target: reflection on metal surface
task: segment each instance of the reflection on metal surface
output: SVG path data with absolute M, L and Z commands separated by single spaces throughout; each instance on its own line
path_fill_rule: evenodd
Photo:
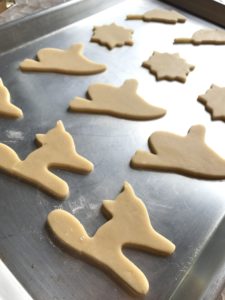
M 0 24 L 4 24 L 10 21 L 17 20 L 29 15 L 38 12 L 36 11 L 41 11 L 54 6 L 70 1 L 75 1 L 73 0 L 19 0 L 13 1 L 15 0 L 3 0 L 3 2 L 16 2 L 16 4 L 13 8 L 13 9 L 8 10 L 0 15 Z
M 15 4 L 15 1 L 13 0 L 1 0 L 0 3 L 0 12 L 2 12 L 9 8 L 10 7 Z
M 0 258 L 0 299 L 3 300 L 10 300 L 14 299 L 19 300 L 33 300 L 30 296 L 24 289 L 10 271 L 4 264 Z
M 189 1 L 185 0 L 160 0 L 166 2 L 167 2 L 178 7 L 186 10 L 192 13 L 193 14 L 219 25 L 225 28 L 225 20 L 224 16 L 225 10 L 224 0 L 193 0 Z
M 220 3 L 224 5 L 225 5 L 225 1 L 223 0 L 213 0 Z

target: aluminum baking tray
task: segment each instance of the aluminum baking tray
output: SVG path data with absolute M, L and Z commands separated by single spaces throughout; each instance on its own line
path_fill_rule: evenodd
M 163 300 L 174 299 L 180 300 L 215 299 L 222 287 L 225 280 L 225 223 L 224 219 L 225 203 L 225 181 L 200 180 L 170 173 L 140 171 L 130 168 L 129 162 L 136 149 L 147 149 L 147 140 L 150 134 L 158 130 L 170 131 L 184 136 L 193 124 L 203 124 L 206 128 L 206 143 L 225 158 L 224 138 L 225 134 L 225 123 L 220 121 L 212 121 L 202 105 L 196 101 L 198 95 L 205 93 L 212 83 L 224 87 L 225 69 L 224 46 L 211 46 L 173 45 L 173 38 L 178 37 L 189 36 L 198 29 L 204 27 L 214 27 L 214 25 L 186 13 L 188 20 L 185 24 L 169 25 L 136 21 L 124 21 L 127 13 L 140 13 L 156 7 L 171 8 L 171 6 L 155 0 L 101 1 L 83 0 L 85 1 L 72 1 L 47 11 L 1 27 L 0 32 L 0 75 L 8 88 L 15 103 L 24 110 L 24 118 L 20 120 L 0 119 L 0 141 L 10 146 L 23 158 L 35 148 L 34 139 L 36 133 L 44 133 L 54 126 L 57 120 L 62 120 L 66 128 L 74 138 L 78 152 L 86 157 L 94 163 L 96 170 L 87 176 L 56 170 L 55 172 L 68 182 L 70 189 L 70 197 L 62 202 L 51 197 L 34 187 L 2 173 L 0 175 L 0 256 L 5 263 L 35 300 L 63 300 L 136 299 L 101 270 L 85 262 L 78 257 L 73 257 L 53 244 L 45 228 L 46 217 L 52 209 L 61 207 L 73 213 L 83 223 L 89 234 L 93 234 L 105 220 L 99 210 L 103 199 L 114 199 L 119 192 L 125 180 L 130 182 L 138 195 L 145 203 L 149 212 L 153 226 L 162 234 L 173 241 L 177 247 L 176 252 L 170 257 L 161 257 L 130 249 L 124 249 L 126 254 L 146 275 L 150 282 L 151 290 L 145 299 Z M 68 103 L 76 96 L 84 96 L 88 87 L 92 83 L 100 82 L 121 85 L 123 81 L 132 77 L 139 81 L 139 93 L 153 104 L 166 108 L 168 112 L 164 118 L 152 121 L 130 121 L 106 116 L 67 112 Z M 47 47 L 66 48 L 77 42 L 84 42 L 86 55 L 95 61 L 106 64 L 108 68 L 106 72 L 92 76 L 73 76 L 49 73 L 23 73 L 18 68 L 19 62 L 25 58 L 32 58 L 40 48 Z M 142 62 L 151 55 L 153 51 L 178 53 L 197 68 L 189 74 L 186 83 L 161 81 L 156 82 L 154 77 L 145 69 L 141 67 Z M 134 29 L 134 45 L 108 50 L 104 47 L 89 42 L 94 25 L 108 24 L 114 22 Z
M 192 13 L 216 24 L 220 26 L 225 27 L 225 20 L 224 16 L 225 12 L 225 4 L 224 0 L 197 0 L 193 1 L 179 0 L 164 0 L 164 1 L 181 8 L 186 10 Z

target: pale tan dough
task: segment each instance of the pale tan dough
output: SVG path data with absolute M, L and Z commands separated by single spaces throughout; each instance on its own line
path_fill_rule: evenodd
M 203 95 L 201 95 L 198 97 L 198 101 L 204 104 L 207 111 L 211 114 L 212 120 L 221 120 L 225 121 L 225 87 L 219 87 L 215 85 L 212 85 L 208 91 Z
M 176 80 L 184 83 L 189 72 L 193 70 L 194 66 L 189 64 L 176 53 L 175 54 L 165 53 L 153 52 L 152 56 L 146 61 L 143 62 L 142 66 L 148 69 L 151 73 L 155 75 L 157 80 L 161 80 L 165 79 L 171 81 Z
M 185 137 L 166 132 L 156 132 L 151 135 L 149 139 L 149 144 L 150 152 L 138 150 L 132 158 L 131 162 L 131 166 L 135 168 L 141 169 L 165 171 L 170 171 L 181 174 L 204 179 L 225 179 L 225 160 L 221 157 L 205 144 L 204 140 L 205 134 L 205 128 L 199 124 L 191 127 L 188 133 Z
M 124 45 L 129 45 L 129 46 L 133 45 L 132 34 L 133 34 L 133 30 L 129 29 L 119 26 L 114 23 L 110 24 L 112 25 L 95 26 L 93 30 L 93 35 L 91 39 L 92 42 L 96 42 L 107 47 L 111 49 L 115 47 L 120 47 Z
M 21 109 L 14 105 L 10 102 L 10 94 L 8 90 L 4 85 L 2 79 L 0 79 L 0 116 L 6 117 L 19 118 L 23 116 L 23 113 Z
M 122 252 L 122 247 L 127 246 L 150 252 L 168 255 L 172 254 L 175 249 L 175 245 L 153 229 L 149 217 L 148 212 L 144 204 L 135 194 L 130 184 L 125 181 L 123 193 L 122 191 L 115 200 L 104 200 L 102 208 L 111 219 L 100 227 L 97 231 L 94 236 L 90 237 L 83 226 L 78 219 L 68 212 L 61 209 L 56 209 L 49 213 L 47 221 L 51 231 L 60 243 L 67 248 L 89 259 L 110 272 L 114 275 L 123 283 L 136 293 L 143 295 L 147 293 L 149 289 L 149 284 L 147 279 L 138 267 L 129 260 Z
M 143 14 L 127 15 L 126 19 L 129 20 L 142 20 L 148 22 L 159 22 L 171 24 L 176 24 L 177 22 L 182 23 L 183 23 L 187 20 L 186 19 L 184 16 L 177 12 L 173 10 L 167 10 L 157 9 L 153 9 L 155 10 L 151 10 Z
M 30 59 L 25 59 L 20 65 L 21 70 L 26 71 L 49 72 L 55 72 L 67 74 L 82 75 L 89 75 L 98 73 L 106 71 L 106 66 L 102 64 L 98 64 L 90 60 L 83 55 L 83 51 L 84 47 L 82 44 L 73 44 L 69 49 L 65 50 L 58 49 L 52 48 L 45 48 L 38 51 L 37 55 L 38 61 Z
M 174 41 L 175 44 L 180 44 L 191 43 L 194 45 L 206 44 L 223 45 L 225 44 L 225 31 L 220 29 L 202 29 L 200 30 L 199 30 L 192 35 L 192 38 L 176 38 Z
M 88 94 L 91 100 L 86 99 L 77 97 L 70 103 L 70 110 L 79 112 L 94 113 L 106 114 L 114 116 L 128 119 L 143 120 L 149 120 L 162 117 L 167 112 L 163 109 L 153 106 L 149 104 L 136 93 L 138 85 L 138 81 L 131 79 L 125 81 L 122 86 L 118 87 L 112 85 L 106 84 L 97 84 L 91 85 L 88 89 Z
M 52 129 L 45 134 L 37 134 L 36 139 L 40 146 L 38 149 L 29 154 L 25 160 L 21 160 L 13 149 L 4 144 L 0 144 L 0 169 L 12 175 L 34 184 L 53 196 L 60 198 L 64 198 L 69 195 L 69 189 L 67 183 L 51 172 L 48 168 L 57 168 L 69 170 L 73 172 L 84 173 L 90 173 L 93 169 L 93 164 L 76 152 L 75 145 L 72 137 L 65 129 L 62 122 L 58 121 L 55 128 Z

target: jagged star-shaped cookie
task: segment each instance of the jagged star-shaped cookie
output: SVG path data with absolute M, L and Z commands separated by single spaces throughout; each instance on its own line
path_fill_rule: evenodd
M 220 45 L 224 45 L 225 43 L 225 31 L 220 29 L 201 29 L 194 33 L 191 38 L 176 38 L 174 41 L 175 44 L 180 44 L 191 43 L 194 45 L 207 44 Z
M 184 16 L 177 12 L 173 10 L 167 10 L 157 9 L 153 9 L 155 10 L 151 10 L 143 14 L 139 15 L 140 14 L 131 15 L 127 15 L 127 20 L 142 20 L 146 22 L 158 22 L 170 24 L 183 23 L 187 20 L 186 19 Z
M 70 110 L 79 112 L 92 113 L 97 113 L 110 115 L 127 119 L 144 120 L 149 120 L 159 118 L 165 115 L 166 111 L 161 108 L 153 106 L 149 104 L 137 94 L 138 81 L 131 79 L 125 81 L 120 87 L 116 87 L 112 85 L 108 84 L 97 84 L 91 85 L 88 89 L 88 93 L 90 100 L 78 97 L 75 98 L 70 104 Z
M 138 150 L 132 158 L 131 162 L 131 166 L 135 168 L 142 169 L 163 171 L 179 173 L 180 174 L 203 179 L 225 179 L 225 160 L 205 144 L 205 128 L 199 124 L 190 128 L 186 136 L 181 136 L 166 132 L 154 132 L 149 138 L 149 146 L 150 152 Z
M 208 89 L 204 95 L 202 95 L 198 96 L 198 101 L 205 105 L 206 110 L 211 114 L 212 120 L 221 120 L 225 121 L 225 87 L 219 87 L 215 85 L 212 85 L 209 90 Z
M 120 47 L 124 45 L 129 45 L 129 46 L 133 45 L 132 34 L 133 34 L 133 30 L 125 28 L 121 26 L 119 26 L 114 23 L 110 24 L 112 25 L 95 26 L 93 30 L 93 35 L 91 39 L 92 42 L 96 42 L 107 47 L 111 49 L 115 47 Z
M 25 71 L 48 72 L 54 72 L 67 74 L 82 75 L 89 75 L 98 73 L 102 72 L 106 70 L 106 66 L 102 64 L 98 64 L 90 60 L 84 56 L 83 52 L 83 48 L 84 48 L 83 44 L 74 44 L 68 49 L 64 50 L 52 48 L 45 48 L 38 51 L 37 56 L 38 61 L 30 59 L 25 59 L 20 65 L 21 70 Z
M 155 75 L 157 80 L 161 80 L 165 79 L 171 81 L 176 80 L 184 83 L 189 72 L 193 70 L 194 66 L 189 64 L 176 53 L 175 54 L 165 53 L 153 52 L 153 54 L 148 60 L 143 62 L 142 66 L 148 69 L 151 73 Z
M 21 109 L 11 103 L 10 98 L 10 94 L 8 90 L 4 85 L 2 80 L 0 78 L 0 116 L 5 117 L 14 118 L 18 118 L 23 116 L 23 113 Z

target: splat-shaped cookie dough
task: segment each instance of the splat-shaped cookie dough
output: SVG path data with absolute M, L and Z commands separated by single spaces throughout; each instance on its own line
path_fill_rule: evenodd
M 185 82 L 186 78 L 190 71 L 194 70 L 194 66 L 189 64 L 183 59 L 180 57 L 178 53 L 173 54 L 165 53 L 153 52 L 153 54 L 147 61 L 143 62 L 142 66 L 148 69 L 151 73 L 155 75 L 157 80 L 161 80 L 164 79 L 172 81 L 172 80 L 176 80 L 181 82 Z
M 127 15 L 127 20 L 142 20 L 146 22 L 159 22 L 166 23 L 170 24 L 183 23 L 187 20 L 186 19 L 184 16 L 177 12 L 173 10 L 167 10 L 157 9 L 153 9 L 155 10 L 151 10 L 143 14 Z
M 10 102 L 10 95 L 8 90 L 4 85 L 2 80 L 0 78 L 0 116 L 7 117 L 18 118 L 23 116 L 23 114 L 22 110 L 17 107 Z
M 84 257 L 88 257 L 92 261 L 110 272 L 114 275 L 123 283 L 138 294 L 146 294 L 149 289 L 148 281 L 143 273 L 123 254 L 122 249 L 123 246 L 138 248 L 145 251 L 167 255 L 172 254 L 175 249 L 175 245 L 157 232 L 153 228 L 150 221 L 147 210 L 144 204 L 135 194 L 130 184 L 125 183 L 123 192 L 120 193 L 115 200 L 103 200 L 103 210 L 111 219 L 99 228 L 93 237 L 90 237 L 83 226 L 76 217 L 66 211 L 59 209 L 53 210 L 48 216 L 48 224 L 53 234 L 62 245 Z
M 202 125 L 197 125 L 191 127 L 188 133 L 185 137 L 166 132 L 156 132 L 151 135 L 149 139 L 149 144 L 150 152 L 142 151 L 137 151 L 131 160 L 131 164 L 134 168 L 164 171 L 170 171 L 181 174 L 204 179 L 225 179 L 225 160 L 218 155 L 204 143 L 205 129 Z
M 29 154 L 25 160 L 21 160 L 13 149 L 4 144 L 0 144 L 0 169 L 12 175 L 16 176 L 37 186 L 56 197 L 61 198 L 65 198 L 69 193 L 69 188 L 65 181 L 64 181 L 50 171 L 49 168 L 54 168 L 67 169 L 74 172 L 83 173 L 88 173 L 92 171 L 93 167 L 92 163 L 77 153 L 75 147 L 73 139 L 70 134 L 66 132 L 62 122 L 58 120 L 56 127 L 52 129 L 45 134 L 37 134 L 36 139 L 40 146 L 38 149 Z
M 223 45 L 225 44 L 225 31 L 220 29 L 201 29 L 193 34 L 192 38 L 176 38 L 174 41 L 175 44 L 180 44 L 191 43 L 194 45 L 206 44 Z
M 83 54 L 83 48 L 84 48 L 82 44 L 73 44 L 68 50 L 64 50 L 51 48 L 45 48 L 38 51 L 37 55 L 38 61 L 30 59 L 25 59 L 20 65 L 21 70 L 26 71 L 49 72 L 54 72 L 67 74 L 82 75 L 89 75 L 98 73 L 102 72 L 106 70 L 106 66 L 102 64 L 98 64 L 86 58 Z
M 166 112 L 165 110 L 151 105 L 144 101 L 136 92 L 138 84 L 136 80 L 131 79 L 125 81 L 122 86 L 118 87 L 113 86 L 108 84 L 95 84 L 90 86 L 88 90 L 88 95 L 93 100 L 88 100 L 83 98 L 77 97 L 70 104 L 70 109 L 73 111 L 91 113 L 95 113 L 106 114 L 114 116 L 128 119 L 145 120 L 149 120 L 157 118 L 164 116 Z
M 212 85 L 210 89 L 203 95 L 201 95 L 198 97 L 198 101 L 204 104 L 206 109 L 209 113 L 211 113 L 212 120 L 221 120 L 225 121 L 225 87 L 219 87 L 215 85 Z
M 129 45 L 129 46 L 133 45 L 132 34 L 133 34 L 133 30 L 124 28 L 124 27 L 119 26 L 114 23 L 110 24 L 112 25 L 95 26 L 93 30 L 93 35 L 91 39 L 92 42 L 96 42 L 107 47 L 111 49 L 115 47 L 120 47 L 124 45 Z

